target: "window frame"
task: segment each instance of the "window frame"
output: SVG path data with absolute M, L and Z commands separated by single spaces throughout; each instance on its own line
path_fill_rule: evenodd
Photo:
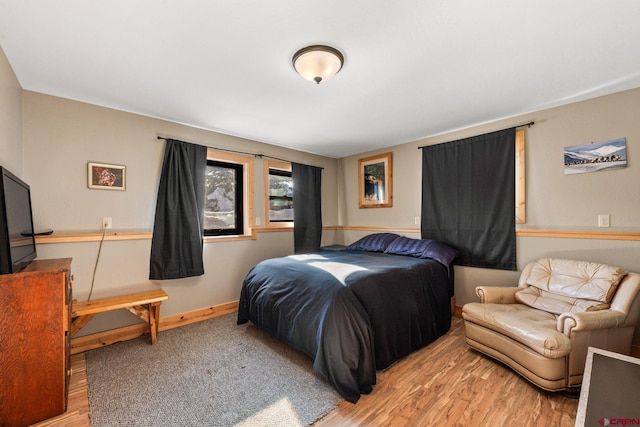
M 255 230 L 251 218 L 253 218 L 254 194 L 253 188 L 254 178 L 254 158 L 247 156 L 212 149 L 208 149 L 207 154 L 207 162 L 213 161 L 230 164 L 236 164 L 242 166 L 242 195 L 243 209 L 241 221 L 242 221 L 243 230 L 241 234 L 234 234 L 222 233 L 210 235 L 205 232 L 204 238 L 205 242 L 218 241 L 236 240 L 255 239 Z
M 264 203 L 264 223 L 266 228 L 275 228 L 288 229 L 294 227 L 294 221 L 270 221 L 269 214 L 270 201 L 269 186 L 269 177 L 271 169 L 292 173 L 291 163 L 266 159 L 263 161 Z
M 235 170 L 235 227 L 226 229 L 224 228 L 211 229 L 204 228 L 204 237 L 221 236 L 235 236 L 244 234 L 244 212 L 245 208 L 244 203 L 244 166 L 243 164 L 213 159 L 207 159 L 207 169 L 209 166 Z
M 516 159 L 515 170 L 516 179 L 515 188 L 515 197 L 516 201 L 515 212 L 515 220 L 516 224 L 525 224 L 526 222 L 525 172 L 525 129 L 517 129 L 515 137 L 515 155 Z

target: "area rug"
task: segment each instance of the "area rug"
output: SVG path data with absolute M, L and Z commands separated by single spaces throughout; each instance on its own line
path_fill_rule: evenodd
M 333 388 L 315 376 L 312 371 L 312 360 L 307 356 L 287 346 L 267 333 L 250 324 L 236 325 L 236 313 L 158 333 L 157 344 L 152 346 L 146 336 L 87 352 L 86 357 L 92 427 L 110 426 L 308 426 L 339 404 L 343 399 Z

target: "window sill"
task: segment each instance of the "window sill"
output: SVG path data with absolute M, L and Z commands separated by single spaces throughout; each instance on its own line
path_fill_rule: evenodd
M 264 227 L 267 229 L 293 229 L 294 227 L 294 223 L 292 222 L 284 222 L 280 223 L 276 222 L 267 222 Z
M 251 229 L 251 234 L 235 235 L 210 236 L 204 236 L 204 243 L 216 243 L 234 241 L 252 240 L 256 240 L 256 234 L 255 229 Z

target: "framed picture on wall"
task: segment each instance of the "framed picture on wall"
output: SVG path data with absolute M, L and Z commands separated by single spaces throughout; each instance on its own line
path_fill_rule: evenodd
M 126 167 L 121 165 L 117 165 L 98 163 L 88 162 L 88 188 L 94 189 L 125 190 L 126 176 Z
M 392 153 L 386 153 L 361 159 L 358 162 L 358 176 L 359 182 L 358 186 L 359 196 L 359 208 L 392 207 Z
M 564 147 L 564 175 L 576 174 L 624 168 L 627 166 L 627 160 L 626 137 L 617 138 L 615 139 Z

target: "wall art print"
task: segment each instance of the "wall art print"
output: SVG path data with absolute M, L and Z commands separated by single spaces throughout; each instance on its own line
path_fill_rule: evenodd
M 117 165 L 98 163 L 88 162 L 88 188 L 94 189 L 125 190 L 126 176 L 126 167 L 121 165 Z
M 566 146 L 564 149 L 564 171 L 565 175 L 616 169 L 627 167 L 626 137 L 614 139 L 600 142 L 594 142 L 572 146 Z
M 361 159 L 358 160 L 359 198 L 359 208 L 392 207 L 392 153 L 386 153 Z

